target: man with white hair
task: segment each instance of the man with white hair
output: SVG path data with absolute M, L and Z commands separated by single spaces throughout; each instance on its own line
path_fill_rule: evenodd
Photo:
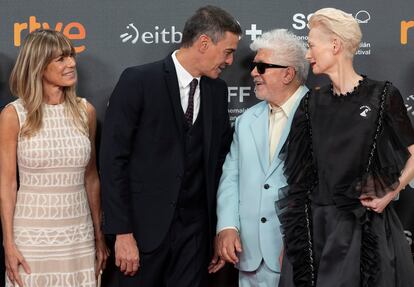
M 279 222 L 275 208 L 275 202 L 278 198 L 279 189 L 287 185 L 283 172 L 283 163 L 278 155 L 287 137 L 294 114 L 301 99 L 308 90 L 304 85 L 306 80 L 309 66 L 305 58 L 305 48 L 303 43 L 292 33 L 284 29 L 277 29 L 265 33 L 251 44 L 251 49 L 256 52 L 252 67 L 251 73 L 255 86 L 256 97 L 262 101 L 249 109 L 236 120 L 233 140 L 230 151 L 226 158 L 217 196 L 217 217 L 218 215 L 216 250 L 218 257 L 212 259 L 209 272 L 215 272 L 223 266 L 225 261 L 235 264 L 239 271 L 239 287 L 254 286 L 278 286 L 283 249 L 282 238 L 279 228 Z

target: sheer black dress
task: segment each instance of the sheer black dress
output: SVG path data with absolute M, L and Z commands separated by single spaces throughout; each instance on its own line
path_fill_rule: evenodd
M 381 197 L 398 187 L 398 179 L 403 168 L 410 155 L 406 148 L 414 143 L 414 133 L 402 98 L 398 90 L 387 82 L 378 82 L 364 77 L 352 93 L 339 96 L 333 94 L 331 85 L 308 93 L 303 99 L 295 115 L 288 139 L 280 155 L 285 161 L 285 173 L 289 185 L 280 191 L 279 200 L 276 204 L 284 238 L 285 248 L 285 255 L 279 287 L 306 286 L 329 287 L 407 287 L 414 286 L 414 266 L 408 243 L 404 235 L 402 226 L 394 210 L 390 205 L 380 214 L 368 210 L 361 205 L 359 195 L 367 195 Z

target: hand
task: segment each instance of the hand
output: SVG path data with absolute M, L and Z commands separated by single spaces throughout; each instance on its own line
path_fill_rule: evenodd
M 237 231 L 233 229 L 225 229 L 218 233 L 217 252 L 219 257 L 230 263 L 235 264 L 239 262 L 238 256 L 237 256 L 236 252 L 241 253 L 242 249 L 239 235 Z
M 212 259 L 208 267 L 208 272 L 210 273 L 214 273 L 218 271 L 225 265 L 225 261 L 218 256 L 218 236 L 215 236 L 214 241 L 214 254 Z
M 30 267 L 20 252 L 14 244 L 9 244 L 11 245 L 5 245 L 4 249 L 5 253 L 5 258 L 6 272 L 8 277 L 12 283 L 14 285 L 18 284 L 19 287 L 23 287 L 24 285 L 18 271 L 19 267 L 21 264 L 23 268 L 26 273 L 29 274 L 31 273 Z
M 115 265 L 120 268 L 120 271 L 124 273 L 124 275 L 134 276 L 139 268 L 139 252 L 137 244 L 134 238 L 132 232 L 127 234 L 119 234 L 116 236 L 115 247 Z
M 109 249 L 107 248 L 105 240 L 103 234 L 101 233 L 100 235 L 96 236 L 95 241 L 96 257 L 95 270 L 96 274 L 95 275 L 97 279 L 98 277 L 106 267 L 107 258 L 109 257 Z
M 378 213 L 382 213 L 384 210 L 392 200 L 396 197 L 398 193 L 397 191 L 393 191 L 386 194 L 384 197 L 380 198 L 374 197 L 362 196 L 359 198 L 362 205 L 368 209 Z

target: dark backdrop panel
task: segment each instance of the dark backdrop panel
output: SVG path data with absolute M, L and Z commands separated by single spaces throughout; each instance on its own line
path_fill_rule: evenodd
M 79 95 L 88 99 L 97 108 L 98 126 L 98 139 L 107 101 L 122 70 L 129 66 L 142 64 L 163 58 L 178 47 L 184 22 L 198 7 L 208 4 L 220 6 L 235 16 L 241 24 L 244 32 L 233 66 L 227 69 L 222 76 L 229 84 L 229 112 L 232 120 L 243 111 L 257 102 L 247 66 L 253 55 L 248 47 L 255 36 L 264 31 L 276 28 L 289 28 L 306 42 L 308 30 L 306 25 L 309 14 L 322 7 L 336 7 L 352 13 L 361 23 L 363 34 L 363 42 L 355 58 L 355 65 L 359 72 L 377 80 L 389 80 L 400 89 L 411 117 L 414 117 L 414 1 L 394 0 L 391 8 L 390 1 L 380 0 L 371 0 L 361 1 L 317 0 L 313 1 L 301 0 L 288 1 L 278 0 L 201 1 L 193 0 L 170 1 L 164 0 L 141 1 L 125 0 L 112 1 L 108 0 L 53 0 L 0 0 L 0 107 L 12 100 L 7 84 L 9 75 L 17 54 L 19 43 L 30 30 L 41 26 L 61 30 L 71 37 L 75 46 L 81 51 L 78 56 L 79 83 L 78 88 Z M 400 201 L 395 204 L 405 228 L 407 237 L 412 247 L 412 234 L 414 230 L 414 194 L 411 189 L 402 193 Z M 222 273 L 212 280 L 212 286 L 234 286 L 235 273 L 231 269 L 226 273 Z M 310 88 L 327 82 L 326 78 L 310 76 L 308 82 Z

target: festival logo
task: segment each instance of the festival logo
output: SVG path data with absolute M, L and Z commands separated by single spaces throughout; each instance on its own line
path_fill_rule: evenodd
M 313 14 L 313 13 L 306 15 L 302 13 L 296 13 L 292 16 L 293 24 L 292 22 L 292 27 L 296 30 L 301 30 L 305 29 L 310 18 Z M 363 24 L 367 24 L 371 20 L 371 16 L 369 12 L 365 10 L 361 10 L 359 11 L 358 11 L 354 14 L 352 14 L 355 19 L 356 19 L 358 23 Z
M 302 13 L 295 13 L 292 17 L 292 26 L 295 30 L 300 31 L 304 31 L 304 34 L 300 35 L 299 33 L 297 36 L 298 38 L 306 42 L 308 39 L 307 33 L 307 29 L 308 22 L 313 13 L 308 14 L 306 15 Z M 352 14 L 359 24 L 366 24 L 370 22 L 371 18 L 370 13 L 366 10 L 360 10 L 353 14 Z M 361 42 L 359 47 L 355 54 L 362 56 L 366 56 L 371 55 L 371 43 L 367 41 Z
M 228 111 L 229 113 L 230 122 L 233 123 L 237 117 L 243 113 L 247 108 L 245 102 L 246 99 L 249 98 L 252 91 L 252 87 L 248 86 L 229 86 L 228 89 L 228 99 L 229 107 Z
M 357 12 L 354 17 L 356 19 L 358 23 L 363 24 L 367 24 L 371 18 L 371 16 L 368 11 L 364 10 L 361 10 Z

